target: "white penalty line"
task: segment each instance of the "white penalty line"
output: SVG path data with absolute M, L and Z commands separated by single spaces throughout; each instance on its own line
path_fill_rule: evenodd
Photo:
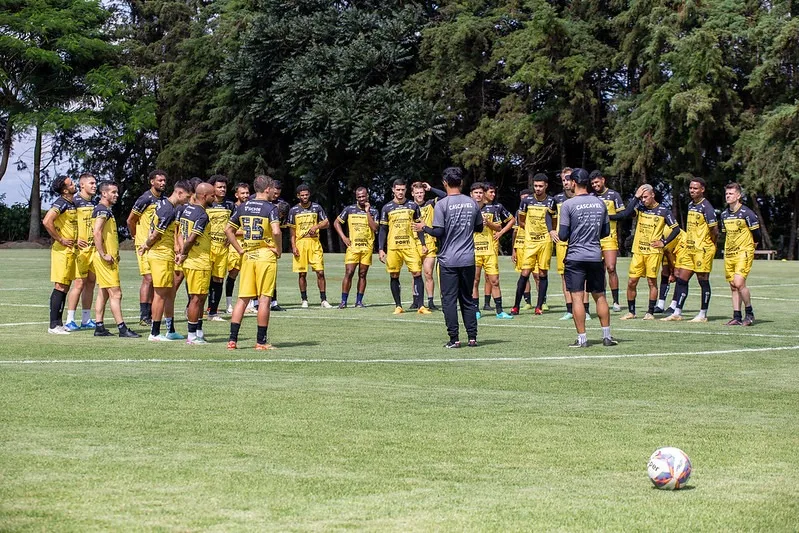
M 684 352 L 673 352 L 622 354 L 580 355 L 532 357 L 492 357 L 482 358 L 478 357 L 462 358 L 368 359 L 326 359 L 318 358 L 306 359 L 292 358 L 248 359 L 244 358 L 226 359 L 207 359 L 191 358 L 169 359 L 158 358 L 138 359 L 80 359 L 68 360 L 62 359 L 40 360 L 0 360 L 0 365 L 45 365 L 68 364 L 164 364 L 176 363 L 183 364 L 205 363 L 220 364 L 265 363 L 306 364 L 427 364 L 485 362 L 535 362 L 577 360 L 639 358 L 679 356 L 705 356 L 774 351 L 784 351 L 799 350 L 799 345 L 767 348 L 751 348 L 728 350 Z

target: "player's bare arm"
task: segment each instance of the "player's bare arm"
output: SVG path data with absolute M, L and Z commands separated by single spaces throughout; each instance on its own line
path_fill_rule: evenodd
M 58 215 L 55 211 L 51 210 L 46 213 L 43 222 L 43 224 L 46 230 L 53 240 L 58 242 L 68 248 L 74 245 L 75 241 L 71 239 L 66 239 L 62 237 L 55 226 L 55 221 Z
M 100 258 L 108 264 L 113 266 L 114 262 L 114 258 L 105 252 L 102 236 L 102 232 L 107 220 L 105 217 L 96 217 L 92 230 L 96 250 Z
M 243 230 L 237 230 L 232 225 L 227 225 L 224 231 L 229 244 L 241 255 L 245 254 L 244 250 L 238 242 L 236 237 L 238 233 Z
M 347 249 L 351 246 L 351 242 L 349 238 L 345 234 L 342 226 L 337 217 L 334 221 L 334 228 L 337 233 L 344 244 Z

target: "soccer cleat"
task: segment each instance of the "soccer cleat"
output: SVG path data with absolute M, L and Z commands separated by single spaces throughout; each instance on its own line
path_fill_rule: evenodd
M 342 301 L 342 302 L 339 303 L 338 308 L 339 309 L 346 309 L 347 307 L 347 303 Z
M 129 329 L 127 329 L 124 333 L 122 332 L 119 333 L 119 337 L 122 338 L 139 338 L 142 336 L 141 335 Z
M 494 309 L 491 305 L 487 304 L 485 304 L 482 309 L 482 310 L 487 311 L 493 311 Z
M 707 323 L 708 321 L 707 317 L 698 315 L 697 316 L 690 320 L 689 322 L 700 323 Z
M 104 328 L 102 329 L 96 329 L 94 333 L 95 338 L 96 337 L 106 337 L 114 335 L 108 330 Z
M 589 321 L 593 319 L 592 318 L 590 314 L 586 312 L 585 321 Z
M 228 315 L 232 315 L 233 311 L 233 307 L 234 306 L 231 305 L 227 306 L 226 313 Z
M 573 343 L 568 345 L 568 347 L 573 348 L 587 348 L 588 346 L 587 340 L 586 342 L 580 342 L 577 338 Z
M 477 340 L 475 339 L 469 339 L 467 343 L 467 347 L 473 348 L 478 346 Z
M 568 312 L 565 312 L 562 317 L 559 318 L 559 320 L 564 321 L 573 319 L 573 314 Z
M 482 315 L 480 311 L 477 311 L 476 314 L 476 319 L 478 320 L 480 319 Z
M 62 335 L 66 335 L 70 333 L 70 332 L 66 330 L 63 326 L 57 326 L 54 328 L 48 328 L 48 330 L 47 330 L 49 334 Z
M 740 326 L 742 325 L 742 321 L 735 318 L 733 318 L 724 325 L 729 326 Z
M 204 338 L 198 337 L 196 338 L 187 340 L 186 343 L 188 345 L 204 345 L 209 344 Z
M 151 319 L 145 318 L 141 318 L 143 319 L 140 319 L 139 325 L 144 327 L 148 327 L 152 326 L 152 322 Z
M 533 310 L 534 308 L 531 303 L 525 303 L 522 307 L 521 309 L 524 310 Z
M 511 309 L 510 314 L 514 316 L 519 315 L 519 309 L 518 307 L 514 307 L 512 308 Z
M 400 306 L 396 306 L 394 311 L 393 312 L 394 315 L 398 315 L 404 313 L 404 311 L 402 307 Z
M 655 319 L 654 315 L 648 312 L 647 312 L 642 319 L 643 320 L 653 320 Z
M 225 322 L 225 319 L 223 318 L 218 314 L 213 314 L 215 315 L 208 315 L 207 319 L 205 320 L 210 321 L 214 321 Z
M 541 307 L 542 310 L 545 311 L 549 311 L 550 308 L 549 308 L 548 304 L 544 303 L 543 303 Z
M 670 307 L 667 308 L 667 309 L 663 311 L 664 314 L 669 315 L 674 313 L 674 308 Z
M 274 346 L 268 343 L 264 344 L 258 344 L 258 342 L 255 346 L 255 350 L 258 351 L 264 351 L 277 349 Z
M 535 315 L 543 315 L 543 309 L 538 307 L 536 307 L 534 311 Z
M 682 315 L 672 314 L 670 315 L 660 319 L 662 321 L 682 321 L 683 319 Z
M 508 313 L 503 312 L 501 313 L 496 314 L 496 318 L 500 320 L 508 320 L 513 319 L 513 316 L 508 314 Z
M 236 350 L 237 348 L 237 342 L 232 340 L 229 340 L 227 344 L 227 349 L 230 350 Z
M 409 308 L 411 310 L 416 310 L 418 309 L 418 305 L 414 302 L 414 304 L 413 302 Z
M 271 311 L 281 312 L 285 312 L 287 310 L 276 303 L 275 305 L 271 307 Z
M 621 307 L 618 303 L 614 303 L 612 306 L 612 311 L 615 312 L 619 312 L 621 311 Z
M 308 302 L 307 300 L 303 300 L 301 303 L 301 308 L 308 308 L 309 306 Z
M 364 304 L 361 302 L 356 302 L 355 307 L 358 308 L 366 308 L 365 304 Z
M 603 338 L 603 346 L 609 347 L 610 346 L 614 346 L 618 345 L 618 341 L 612 337 L 608 337 L 610 338 Z
M 170 332 L 165 335 L 166 339 L 171 341 L 176 340 L 182 340 L 186 338 L 182 335 L 176 332 Z
M 322 308 L 327 309 L 331 309 L 333 306 L 325 300 L 323 300 L 320 305 L 321 305 Z
M 656 306 L 653 311 L 654 314 L 663 314 L 664 312 L 664 310 L 660 307 L 658 307 Z
M 433 304 L 429 305 L 426 307 L 431 311 L 438 311 L 439 309 L 439 307 Z
M 460 341 L 455 341 L 449 340 L 444 346 L 444 348 L 452 349 L 456 349 L 461 347 L 461 345 Z
M 148 337 L 148 341 L 161 342 L 169 342 L 169 339 L 165 338 L 167 337 L 163 335 L 157 335 L 150 334 Z
M 94 329 L 96 328 L 96 324 L 94 320 L 90 319 L 88 322 L 84 323 L 83 322 L 80 324 L 80 328 L 83 329 Z
M 81 329 L 81 327 L 73 321 L 66 323 L 63 327 L 66 331 L 71 332 L 77 331 Z
M 421 306 L 416 313 L 425 315 L 429 314 L 433 314 L 432 313 L 427 307 L 423 306 Z
M 743 320 L 741 324 L 743 326 L 752 326 L 754 323 L 755 318 L 754 315 L 746 315 Z
M 633 313 L 631 311 L 620 317 L 620 320 L 632 320 L 637 318 L 637 316 Z

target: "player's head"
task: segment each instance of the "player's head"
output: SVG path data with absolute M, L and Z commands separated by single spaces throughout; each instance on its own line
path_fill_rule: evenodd
M 484 197 L 485 189 L 483 182 L 474 182 L 470 187 L 470 195 L 473 200 L 480 204 L 484 201 Z
M 461 168 L 457 167 L 448 167 L 443 171 L 442 176 L 442 181 L 445 186 L 451 189 L 459 189 L 462 187 L 463 179 L 463 172 Z
M 590 173 L 590 180 L 591 188 L 597 193 L 601 193 L 605 190 L 605 186 L 606 180 L 602 172 L 598 170 L 595 170 Z
M 579 194 L 586 194 L 591 187 L 593 183 L 589 174 L 585 169 L 577 168 L 572 171 L 569 177 L 570 180 L 573 184 L 574 191 Z
M 571 170 L 567 173 L 560 173 L 560 177 L 564 193 L 572 193 L 574 190 L 574 185 L 573 174 Z
M 405 201 L 406 196 L 407 186 L 405 181 L 401 179 L 395 179 L 392 183 L 392 191 L 395 202 L 400 203 Z
M 151 172 L 148 177 L 151 188 L 154 191 L 159 195 L 163 193 L 166 188 L 167 176 L 166 172 L 160 169 L 156 169 Z
M 266 175 L 259 175 L 255 177 L 253 186 L 256 194 L 263 193 L 267 192 L 267 190 L 273 188 L 274 183 L 271 177 Z
M 207 182 L 213 186 L 215 190 L 215 196 L 218 201 L 222 201 L 226 195 L 227 191 L 227 187 L 228 179 L 225 175 L 217 174 L 210 177 Z
M 358 205 L 362 207 L 367 203 L 369 199 L 368 194 L 368 190 L 364 187 L 358 187 L 355 192 L 355 198 Z
M 420 205 L 424 203 L 424 199 L 426 192 L 424 182 L 418 181 L 412 184 L 411 188 L 412 192 L 412 196 L 415 202 Z
M 520 194 L 520 199 L 523 199 L 531 195 L 532 193 L 532 191 L 530 189 L 526 188 L 522 190 L 521 190 L 519 194 Z
M 201 182 L 196 187 L 194 191 L 194 200 L 196 204 L 205 207 L 213 203 L 216 198 L 216 190 L 214 186 L 208 183 Z
M 301 205 L 306 206 L 310 203 L 310 198 L 311 194 L 309 186 L 305 184 L 300 184 L 296 189 L 296 193 Z
M 112 181 L 102 181 L 97 187 L 100 195 L 101 201 L 109 206 L 113 206 L 117 202 L 119 195 L 118 185 Z
M 651 184 L 645 184 L 641 186 L 642 193 L 641 197 L 641 201 L 645 206 L 649 208 L 655 206 L 657 203 L 654 190 Z
M 548 183 L 548 178 L 546 174 L 538 173 L 533 176 L 533 190 L 536 197 L 541 198 L 546 194 Z
M 496 194 L 496 187 L 494 183 L 485 181 L 487 182 L 483 182 L 484 188 L 484 198 L 487 203 L 491 203 L 495 200 Z
M 193 198 L 198 185 L 202 183 L 205 183 L 201 178 L 197 177 L 193 177 L 188 180 L 191 187 L 191 191 Z
M 570 175 L 573 169 L 570 167 L 565 167 L 560 171 L 560 175 L 561 179 L 564 175 Z
M 96 194 L 97 190 L 97 181 L 95 176 L 90 173 L 86 172 L 79 175 L 79 184 L 81 192 L 85 195 L 92 197 Z
M 725 187 L 725 200 L 728 205 L 731 206 L 737 205 L 740 201 L 743 194 L 741 185 L 736 182 L 730 182 Z
M 250 186 L 245 182 L 238 182 L 235 187 L 234 196 L 238 202 L 246 202 L 250 195 Z
M 76 191 L 75 185 L 73 181 L 70 177 L 66 176 L 57 176 L 51 185 L 51 191 L 55 194 L 62 196 L 69 196 L 73 195 Z
M 180 180 L 175 184 L 171 198 L 175 206 L 176 205 L 181 205 L 186 203 L 191 196 L 192 192 L 192 188 L 191 184 L 189 180 Z
M 693 201 L 701 201 L 704 197 L 706 187 L 706 183 L 704 179 L 699 177 L 692 177 L 689 183 L 689 195 Z

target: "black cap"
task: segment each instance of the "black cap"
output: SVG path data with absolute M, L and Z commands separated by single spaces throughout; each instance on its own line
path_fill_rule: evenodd
M 571 179 L 577 184 L 584 186 L 590 186 L 591 178 L 589 174 L 585 169 L 581 168 L 577 168 L 572 170 Z

